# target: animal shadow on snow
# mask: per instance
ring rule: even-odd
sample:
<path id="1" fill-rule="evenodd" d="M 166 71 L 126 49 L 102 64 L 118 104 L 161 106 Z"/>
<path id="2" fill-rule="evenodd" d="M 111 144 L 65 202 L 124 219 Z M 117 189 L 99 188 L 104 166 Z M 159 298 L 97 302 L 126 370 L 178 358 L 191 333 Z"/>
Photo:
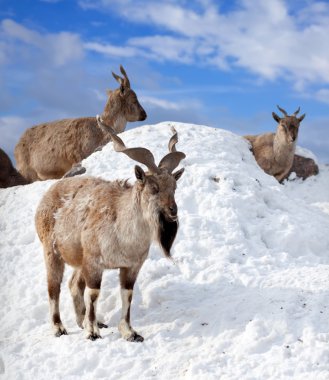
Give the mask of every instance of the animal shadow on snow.
<path id="1" fill-rule="evenodd" d="M 282 340 L 287 333 L 292 334 L 297 341 L 302 334 L 305 326 L 311 327 L 318 333 L 326 333 L 329 314 L 326 304 L 329 296 L 329 292 L 325 291 L 313 292 L 297 288 L 276 287 L 268 288 L 253 287 L 231 282 L 223 278 L 211 283 L 197 284 L 183 280 L 177 287 L 177 282 L 173 284 L 167 283 L 165 287 L 161 286 L 154 290 L 152 297 L 158 299 L 138 312 L 140 318 L 143 314 L 142 320 L 137 320 L 139 328 L 143 330 L 146 338 L 150 339 L 160 333 L 164 337 L 172 339 L 188 338 L 189 336 L 202 337 L 210 336 L 215 338 L 231 330 L 234 336 L 242 334 L 250 323 L 265 336 L 269 335 L 271 330 L 276 326 L 283 326 Z M 148 337 L 147 328 L 153 324 L 158 324 L 159 328 L 154 330 Z M 277 333 L 279 337 L 281 327 L 279 327 Z M 135 304 L 133 308 L 133 316 L 135 307 L 139 307 Z"/>
<path id="2" fill-rule="evenodd" d="M 147 273 L 141 285 L 138 280 L 135 286 L 131 313 L 132 325 L 148 341 L 160 335 L 163 339 L 176 340 L 192 337 L 219 337 L 223 334 L 230 332 L 235 336 L 243 334 L 251 323 L 261 336 L 266 337 L 274 326 L 284 324 L 284 332 L 281 339 L 289 332 L 297 341 L 302 334 L 305 327 L 312 327 L 316 333 L 328 333 L 327 322 L 329 318 L 329 310 L 327 306 L 329 291 L 310 292 L 300 288 L 278 287 L 263 287 L 245 286 L 241 283 L 229 281 L 225 276 L 206 283 L 198 283 L 182 278 L 169 269 L 168 274 L 161 273 L 157 279 L 150 280 Z M 109 328 L 101 331 L 102 337 L 114 341 L 121 338 L 117 328 L 121 313 L 121 302 L 118 284 L 118 274 L 113 271 L 106 271 L 103 281 L 98 313 L 99 320 L 107 324 Z M 65 310 L 68 329 L 70 335 L 81 334 L 82 330 L 75 325 L 73 308 L 68 290 L 63 281 Z"/>

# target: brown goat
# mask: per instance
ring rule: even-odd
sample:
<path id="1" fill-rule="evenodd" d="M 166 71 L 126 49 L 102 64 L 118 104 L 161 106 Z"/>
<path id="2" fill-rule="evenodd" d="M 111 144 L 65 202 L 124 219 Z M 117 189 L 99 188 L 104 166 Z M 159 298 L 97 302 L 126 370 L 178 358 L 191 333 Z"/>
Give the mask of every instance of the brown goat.
<path id="1" fill-rule="evenodd" d="M 274 120 L 278 122 L 278 124 L 276 133 L 267 133 L 259 135 L 250 135 L 244 136 L 251 144 L 251 149 L 259 166 L 268 174 L 272 175 L 280 182 L 284 179 L 291 169 L 293 163 L 300 122 L 304 119 L 305 114 L 299 117 L 297 115 L 301 109 L 296 110 L 293 115 L 289 116 L 286 111 L 278 106 L 278 109 L 283 113 L 284 117 L 280 118 L 276 113 L 272 113 Z"/>
<path id="2" fill-rule="evenodd" d="M 177 181 L 185 169 L 172 172 L 186 155 L 175 150 L 177 134 L 172 137 L 169 144 L 171 152 L 164 157 L 157 167 L 152 153 L 144 148 L 127 148 L 119 137 L 111 133 L 114 149 L 147 166 L 149 170 L 146 174 L 140 166 L 135 166 L 136 183 L 132 186 L 125 181 L 115 181 L 111 182 L 91 177 L 63 179 L 52 186 L 44 196 L 38 207 L 35 218 L 37 231 L 43 246 L 47 272 L 49 301 L 52 324 L 56 337 L 67 333 L 61 321 L 59 309 L 60 288 L 65 264 L 73 266 L 75 270 L 70 281 L 70 287 L 78 325 L 85 328 L 87 338 L 93 340 L 100 338 L 99 327 L 105 327 L 96 319 L 96 305 L 100 289 L 104 269 L 120 269 L 120 278 L 122 305 L 122 315 L 118 328 L 124 340 L 139 342 L 144 338 L 136 333 L 130 323 L 130 310 L 134 284 L 138 274 L 148 254 L 153 239 L 159 243 L 164 253 L 168 258 L 178 229 L 177 207 L 174 195 Z"/>
<path id="3" fill-rule="evenodd" d="M 28 182 L 14 167 L 8 155 L 0 148 L 0 188 L 5 188 L 20 185 L 28 184 Z"/>
<path id="4" fill-rule="evenodd" d="M 297 178 L 301 178 L 304 180 L 311 176 L 318 175 L 319 173 L 319 168 L 316 162 L 311 158 L 304 157 L 299 155 L 295 154 L 292 166 L 289 172 L 286 177 L 287 178 L 289 177 L 291 173 L 295 173 Z"/>
<path id="5" fill-rule="evenodd" d="M 37 180 L 56 179 L 60 178 L 73 167 L 94 152 L 95 149 L 106 144 L 110 141 L 110 135 L 106 129 L 99 128 L 96 117 L 83 117 L 74 119 L 67 119 L 40 124 L 31 128 L 26 130 L 16 146 L 15 151 L 15 155 L 18 169 L 26 179 L 32 182 Z M 102 118 L 106 124 L 110 126 L 116 133 L 120 133 L 124 131 L 127 122 L 140 121 L 146 120 L 147 114 L 139 103 L 135 93 L 130 87 L 130 83 L 127 74 L 121 65 L 120 70 L 124 77 L 123 78 L 113 73 L 114 78 L 119 82 L 120 87 L 113 91 L 108 91 L 108 99 L 102 114 Z"/>

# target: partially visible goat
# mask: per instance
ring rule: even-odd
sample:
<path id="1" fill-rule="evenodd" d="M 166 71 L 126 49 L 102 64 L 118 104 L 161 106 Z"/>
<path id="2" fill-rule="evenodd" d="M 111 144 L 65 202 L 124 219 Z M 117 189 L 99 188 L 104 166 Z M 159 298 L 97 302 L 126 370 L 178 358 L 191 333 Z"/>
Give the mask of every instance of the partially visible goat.
<path id="1" fill-rule="evenodd" d="M 60 178 L 73 167 L 94 152 L 95 149 L 106 144 L 110 141 L 110 135 L 106 129 L 99 127 L 95 117 L 81 117 L 83 118 L 67 119 L 44 123 L 33 127 L 25 131 L 15 148 L 15 155 L 17 163 L 17 167 L 24 177 L 30 181 L 43 180 L 54 178 Z M 113 73 L 114 78 L 119 82 L 120 87 L 113 91 L 108 91 L 108 99 L 102 114 L 102 120 L 108 125 L 117 133 L 124 131 L 127 122 L 140 121 L 145 120 L 147 116 L 145 111 L 139 103 L 136 95 L 130 86 L 130 82 L 126 73 L 122 66 L 120 66 L 121 73 L 123 74 L 123 78 Z"/>
<path id="2" fill-rule="evenodd" d="M 278 122 L 277 130 L 276 133 L 267 133 L 259 135 L 250 135 L 244 136 L 251 144 L 251 149 L 259 166 L 268 174 L 272 175 L 280 182 L 284 179 L 289 172 L 293 163 L 300 122 L 304 119 L 305 114 L 299 117 L 297 115 L 301 109 L 299 108 L 290 117 L 286 111 L 278 106 L 278 109 L 283 113 L 284 117 L 280 118 L 276 113 L 272 113 L 274 120 Z"/>
<path id="3" fill-rule="evenodd" d="M 0 148 L 0 188 L 5 188 L 14 186 L 27 184 L 29 183 L 14 167 L 8 155 Z"/>
<path id="4" fill-rule="evenodd" d="M 92 177 L 74 178 L 66 178 L 53 185 L 44 196 L 38 207 L 35 218 L 37 231 L 43 246 L 47 271 L 49 300 L 52 324 L 56 337 L 67 333 L 61 321 L 59 309 L 60 289 L 65 263 L 76 268 L 69 283 L 76 314 L 77 325 L 85 328 L 87 337 L 92 340 L 100 338 L 99 327 L 103 326 L 96 318 L 96 307 L 104 269 L 113 269 L 120 268 L 120 277 L 122 304 L 122 314 L 119 326 L 119 331 L 125 340 L 139 342 L 144 338 L 132 328 L 130 322 L 130 310 L 134 284 L 138 274 L 147 256 L 153 239 L 159 243 L 164 253 L 168 257 L 178 229 L 177 206 L 175 200 L 176 181 L 182 176 L 184 168 L 172 173 L 184 157 L 184 153 L 176 151 L 177 133 L 170 140 L 169 145 L 170 153 L 163 157 L 158 166 L 155 163 L 153 154 L 145 148 L 126 148 L 121 139 L 110 131 L 114 149 L 147 166 L 148 172 L 136 165 L 135 170 L 136 181 L 133 186 L 124 181 L 115 181 L 111 182 Z"/>
<path id="5" fill-rule="evenodd" d="M 301 178 L 304 180 L 311 176 L 318 175 L 319 173 L 319 168 L 317 164 L 314 160 L 315 159 L 305 157 L 295 154 L 292 166 L 285 178 L 289 177 L 291 173 L 295 173 L 297 178 Z"/>

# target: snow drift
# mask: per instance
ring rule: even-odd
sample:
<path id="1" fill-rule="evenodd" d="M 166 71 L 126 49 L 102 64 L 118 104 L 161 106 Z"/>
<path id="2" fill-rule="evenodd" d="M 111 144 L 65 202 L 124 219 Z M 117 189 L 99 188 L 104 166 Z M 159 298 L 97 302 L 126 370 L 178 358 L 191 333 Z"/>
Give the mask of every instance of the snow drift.
<path id="1" fill-rule="evenodd" d="M 173 124 L 179 133 L 178 149 L 188 156 L 181 164 L 187 169 L 177 185 L 176 200 L 179 208 L 180 228 L 172 251 L 174 263 L 164 258 L 158 247 L 153 246 L 137 280 L 132 307 L 132 321 L 134 328 L 146 338 L 143 344 L 132 344 L 121 339 L 116 326 L 119 320 L 121 306 L 117 271 L 107 271 L 104 276 L 98 308 L 100 319 L 109 324 L 109 328 L 102 331 L 103 339 L 95 342 L 87 341 L 75 322 L 73 307 L 67 284 L 71 269 L 67 268 L 62 288 L 61 301 L 62 319 L 69 332 L 68 336 L 54 338 L 50 330 L 45 270 L 41 246 L 34 229 L 34 214 L 41 197 L 54 181 L 37 182 L 27 186 L 0 190 L 0 287 L 1 291 L 0 330 L 0 371 L 9 379 L 110 379 L 114 378 L 135 379 L 153 378 L 162 379 L 289 379 L 328 379 L 329 365 L 329 168 L 320 165 L 320 175 L 304 180 L 289 181 L 282 185 L 259 169 L 244 139 L 227 131 L 198 125 L 175 123 L 163 123 L 153 126 L 145 126 L 124 132 L 122 137 L 127 147 L 140 146 L 149 148 L 159 160 L 167 151 L 166 144 L 171 135 L 170 128 Z M 101 152 L 97 152 L 83 162 L 88 174 L 107 179 L 128 178 L 134 179 L 134 162 L 124 155 L 114 152 L 110 142 Z"/>

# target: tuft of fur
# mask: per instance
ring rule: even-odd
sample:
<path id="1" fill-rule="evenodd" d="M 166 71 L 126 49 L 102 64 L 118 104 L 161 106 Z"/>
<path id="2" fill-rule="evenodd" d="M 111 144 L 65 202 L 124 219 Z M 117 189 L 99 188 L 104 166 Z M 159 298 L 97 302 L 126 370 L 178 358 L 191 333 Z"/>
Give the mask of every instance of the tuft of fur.
<path id="1" fill-rule="evenodd" d="M 171 256 L 170 250 L 176 237 L 179 225 L 178 221 L 168 221 L 164 214 L 160 212 L 159 214 L 158 233 L 158 241 L 166 257 L 170 258 Z"/>

